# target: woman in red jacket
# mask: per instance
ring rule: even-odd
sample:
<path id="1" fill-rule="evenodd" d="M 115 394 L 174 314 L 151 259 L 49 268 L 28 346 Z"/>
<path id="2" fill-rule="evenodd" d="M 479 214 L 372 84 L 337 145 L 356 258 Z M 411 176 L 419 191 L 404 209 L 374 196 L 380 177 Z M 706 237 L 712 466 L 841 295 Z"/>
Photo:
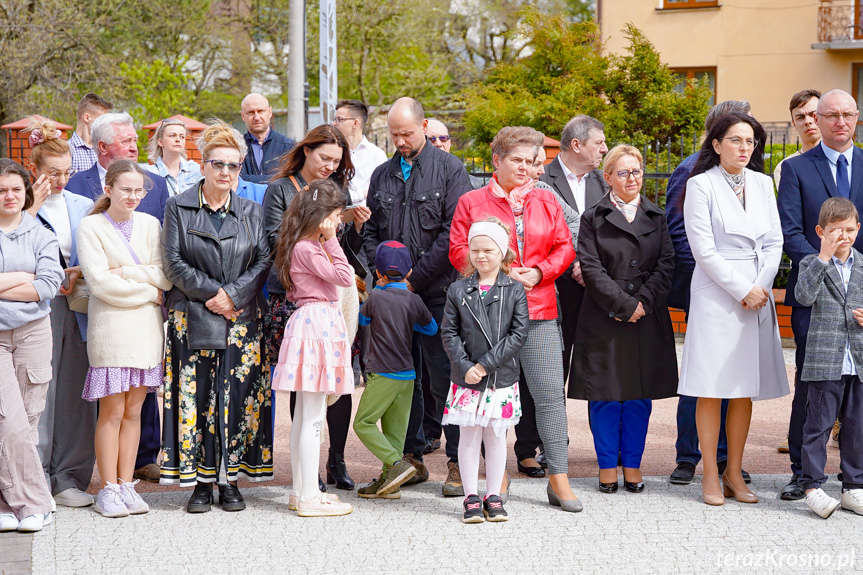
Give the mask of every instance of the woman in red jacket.
<path id="1" fill-rule="evenodd" d="M 562 339 L 557 323 L 558 314 L 554 281 L 566 270 L 575 257 L 572 240 L 559 204 L 552 191 L 534 188 L 530 175 L 532 166 L 544 138 L 540 133 L 529 127 L 505 127 L 498 132 L 491 145 L 495 173 L 489 185 L 465 194 L 460 199 L 451 224 L 449 258 L 456 269 L 464 270 L 468 261 L 468 232 L 472 223 L 494 215 L 514 229 L 509 245 L 517 255 L 510 276 L 526 286 L 531 330 L 519 357 L 529 390 L 535 401 L 538 430 L 546 451 L 550 476 L 547 492 L 549 503 L 568 511 L 581 511 L 583 507 L 568 485 L 567 421 L 562 366 Z"/>

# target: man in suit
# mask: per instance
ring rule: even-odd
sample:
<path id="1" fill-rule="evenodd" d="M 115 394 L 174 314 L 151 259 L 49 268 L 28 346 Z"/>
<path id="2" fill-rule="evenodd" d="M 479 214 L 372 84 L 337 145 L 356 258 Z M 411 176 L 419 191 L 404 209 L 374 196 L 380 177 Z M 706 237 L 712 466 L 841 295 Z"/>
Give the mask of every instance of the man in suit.
<path id="1" fill-rule="evenodd" d="M 263 95 L 256 93 L 250 93 L 241 101 L 241 116 L 247 128 L 244 138 L 249 150 L 243 161 L 241 176 L 244 180 L 255 183 L 267 184 L 271 176 L 277 171 L 281 158 L 295 147 L 296 141 L 277 132 L 271 128 L 272 110 L 267 99 Z"/>
<path id="2" fill-rule="evenodd" d="M 856 103 L 850 94 L 841 90 L 831 90 L 823 95 L 817 105 L 816 120 L 822 136 L 822 142 L 805 153 L 784 162 L 778 197 L 778 205 L 784 237 L 784 250 L 792 262 L 792 269 L 787 282 L 785 303 L 792 307 L 791 323 L 797 349 L 796 362 L 795 390 L 789 427 L 789 452 L 793 476 L 780 495 L 784 500 L 800 500 L 806 495 L 800 481 L 801 471 L 802 432 L 805 419 L 809 384 L 799 378 L 802 370 L 812 308 L 798 304 L 794 296 L 801 259 L 810 254 L 818 254 L 821 243 L 815 230 L 822 203 L 830 197 L 845 197 L 851 199 L 859 213 L 863 208 L 863 151 L 852 144 L 859 114 Z M 854 246 L 858 251 L 863 250 L 863 235 L 858 235 Z"/>
<path id="3" fill-rule="evenodd" d="M 547 167 L 540 180 L 551 186 L 579 216 L 598 202 L 607 193 L 607 185 L 599 168 L 604 155 L 608 150 L 605 139 L 603 124 L 590 116 L 578 115 L 570 120 L 563 129 L 560 142 L 561 153 Z M 556 282 L 559 294 L 564 345 L 563 364 L 565 381 L 568 377 L 571 364 L 576 324 L 585 290 L 577 257 L 571 269 L 560 276 Z"/>
<path id="4" fill-rule="evenodd" d="M 131 116 L 127 113 L 106 113 L 97 118 L 90 128 L 93 145 L 97 153 L 97 162 L 88 170 L 75 174 L 69 181 L 65 189 L 71 192 L 95 200 L 104 192 L 105 176 L 111 163 L 118 159 L 130 159 L 134 161 L 138 159 L 137 137 Z M 135 469 L 134 478 L 158 483 L 160 475 L 159 466 L 156 462 L 161 444 L 160 418 L 155 394 L 147 394 L 141 413 L 141 433 Z M 165 204 L 169 196 L 167 181 L 157 174 L 149 173 L 149 177 L 152 181 L 152 185 L 136 210 L 156 217 L 161 223 L 163 219 Z"/>
<path id="5" fill-rule="evenodd" d="M 137 137 L 132 118 L 128 113 L 106 113 L 96 119 L 90 129 L 93 145 L 97 155 L 97 162 L 89 169 L 75 174 L 69 181 L 66 187 L 67 190 L 95 201 L 99 197 L 104 193 L 105 177 L 108 168 L 116 159 L 129 159 L 134 161 L 138 159 Z M 163 220 L 165 203 L 169 195 L 167 183 L 163 177 L 150 173 L 149 176 L 153 184 L 139 205 L 136 211 L 149 214 L 157 218 L 160 222 Z"/>

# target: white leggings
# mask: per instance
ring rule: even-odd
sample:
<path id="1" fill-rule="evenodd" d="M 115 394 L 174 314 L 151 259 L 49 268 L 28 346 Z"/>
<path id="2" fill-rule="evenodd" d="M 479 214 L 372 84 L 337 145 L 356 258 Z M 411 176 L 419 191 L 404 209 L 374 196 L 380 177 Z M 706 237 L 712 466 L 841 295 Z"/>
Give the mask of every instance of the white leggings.
<path id="1" fill-rule="evenodd" d="M 473 495 L 478 495 L 478 480 L 481 445 L 485 444 L 486 496 L 493 495 L 499 495 L 506 468 L 507 448 L 507 442 L 506 435 L 497 436 L 491 426 L 486 427 L 478 426 L 460 426 L 460 434 L 458 451 L 459 461 L 459 467 L 466 496 Z"/>
<path id="2" fill-rule="evenodd" d="M 321 443 L 321 436 L 326 410 L 326 394 L 317 392 L 310 392 L 298 391 L 296 395 L 296 403 L 292 423 L 290 438 L 291 461 L 293 480 L 293 490 L 298 493 L 302 500 L 312 500 L 320 495 L 317 481 L 319 470 Z"/>

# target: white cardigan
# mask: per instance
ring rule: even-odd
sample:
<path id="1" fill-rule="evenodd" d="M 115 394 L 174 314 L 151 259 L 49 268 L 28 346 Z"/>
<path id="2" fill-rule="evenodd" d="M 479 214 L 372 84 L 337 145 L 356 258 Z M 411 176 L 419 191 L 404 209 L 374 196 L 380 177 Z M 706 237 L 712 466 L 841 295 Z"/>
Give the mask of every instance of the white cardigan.
<path id="1" fill-rule="evenodd" d="M 161 258 L 160 225 L 157 219 L 147 214 L 135 212 L 133 216 L 133 228 L 130 243 L 140 262 L 137 266 L 117 231 L 103 214 L 90 215 L 82 219 L 77 232 L 77 246 L 81 268 L 90 292 L 88 311 L 87 347 L 90 365 L 94 367 L 121 367 L 149 369 L 162 363 L 164 355 L 164 331 L 159 299 L 160 290 L 169 290 L 172 286 L 163 273 Z M 109 269 L 122 266 L 123 277 L 111 273 Z"/>

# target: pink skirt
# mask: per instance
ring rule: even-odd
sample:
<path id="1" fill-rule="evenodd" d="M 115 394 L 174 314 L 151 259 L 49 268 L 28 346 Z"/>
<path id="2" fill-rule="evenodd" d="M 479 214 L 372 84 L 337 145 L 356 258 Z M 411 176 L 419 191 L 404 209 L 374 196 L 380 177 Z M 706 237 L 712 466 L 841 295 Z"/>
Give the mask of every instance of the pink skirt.
<path id="1" fill-rule="evenodd" d="M 344 319 L 336 302 L 313 302 L 300 306 L 287 321 L 272 384 L 273 390 L 319 392 L 334 395 L 350 394 L 355 390 L 351 363 L 350 344 Z"/>

